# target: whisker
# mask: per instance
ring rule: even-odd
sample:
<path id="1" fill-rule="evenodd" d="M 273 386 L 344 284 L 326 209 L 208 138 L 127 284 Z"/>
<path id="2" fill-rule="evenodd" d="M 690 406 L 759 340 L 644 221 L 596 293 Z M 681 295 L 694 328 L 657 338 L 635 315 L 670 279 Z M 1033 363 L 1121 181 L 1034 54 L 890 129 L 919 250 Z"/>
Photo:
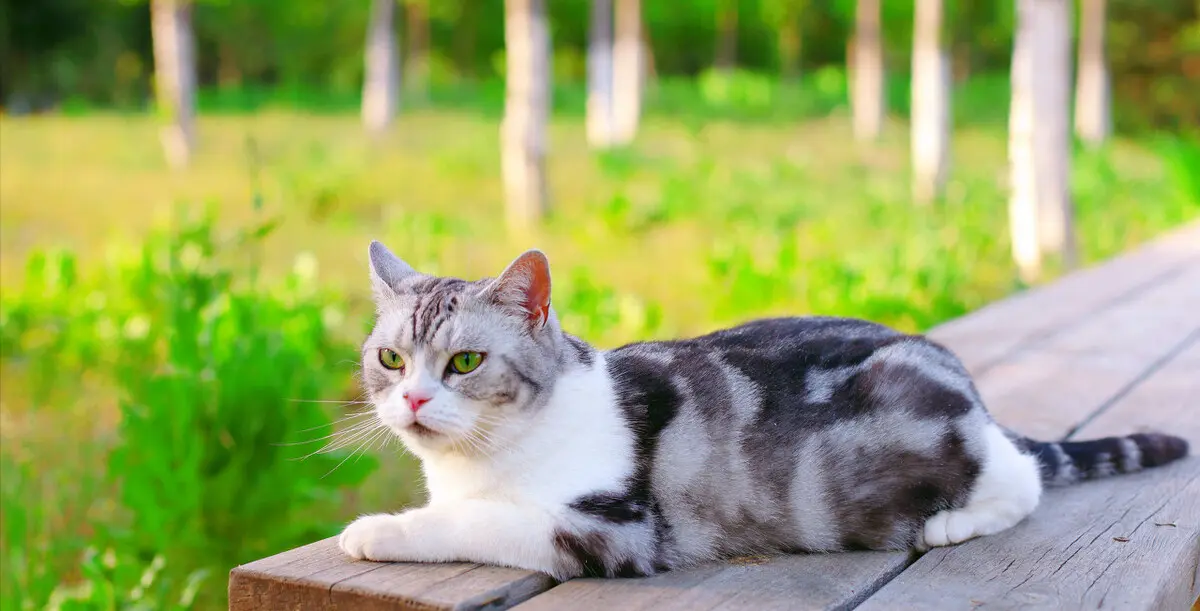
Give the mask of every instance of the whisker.
<path id="1" fill-rule="evenodd" d="M 323 400 L 301 399 L 286 399 L 290 402 L 303 403 L 332 404 L 349 405 L 370 403 L 369 401 L 363 400 Z"/>
<path id="2" fill-rule="evenodd" d="M 315 453 L 326 453 L 338 450 L 352 444 L 358 443 L 365 439 L 383 427 L 381 424 L 375 423 L 368 425 L 365 422 L 363 427 L 356 430 L 351 434 L 332 442 Z"/>
<path id="3" fill-rule="evenodd" d="M 356 417 L 370 414 L 374 412 L 374 406 L 367 401 L 366 404 L 370 406 L 366 409 L 342 415 L 334 420 L 332 424 L 336 424 L 345 420 Z M 299 431 L 301 432 L 305 432 L 321 428 L 326 425 L 320 425 Z"/>
<path id="4" fill-rule="evenodd" d="M 343 465 L 350 457 L 355 453 L 351 452 L 329 471 L 324 475 L 320 478 L 323 479 L 331 474 Z"/>
<path id="5" fill-rule="evenodd" d="M 353 457 L 358 456 L 355 461 L 356 463 L 359 458 L 366 453 L 361 444 L 359 447 L 353 450 L 328 472 L 320 478 L 323 479 L 338 469 L 348 460 Z M 380 422 L 378 427 L 372 430 L 371 435 L 366 444 L 371 444 L 381 434 L 386 434 L 388 428 Z M 359 439 L 363 438 L 360 435 Z"/>
<path id="6" fill-rule="evenodd" d="M 338 439 L 298 460 L 303 460 L 319 454 L 332 452 L 352 444 L 360 442 L 380 429 L 387 428 L 381 421 L 374 421 L 361 423 L 347 432 L 340 432 L 339 435 L 345 435 Z"/>
<path id="7" fill-rule="evenodd" d="M 380 429 L 369 439 L 362 446 L 362 451 L 355 460 L 356 463 L 364 455 L 372 451 L 374 445 L 382 436 L 386 436 L 389 432 L 385 429 Z"/>
<path id="8" fill-rule="evenodd" d="M 336 425 L 357 418 L 374 415 L 374 409 L 348 415 L 347 415 L 337 419 L 330 423 L 308 428 L 296 432 L 300 433 L 305 433 L 331 426 L 336 428 Z M 300 442 L 293 444 L 282 444 L 285 445 L 297 445 L 300 443 L 311 443 L 311 441 L 307 442 Z M 318 440 L 323 439 L 326 437 L 324 437 L 316 439 Z"/>

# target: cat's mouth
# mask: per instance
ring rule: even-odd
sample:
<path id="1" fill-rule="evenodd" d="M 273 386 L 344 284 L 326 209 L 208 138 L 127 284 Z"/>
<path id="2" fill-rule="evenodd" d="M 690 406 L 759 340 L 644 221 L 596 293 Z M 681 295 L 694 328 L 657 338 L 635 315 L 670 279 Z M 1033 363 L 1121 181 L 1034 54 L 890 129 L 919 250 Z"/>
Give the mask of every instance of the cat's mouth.
<path id="1" fill-rule="evenodd" d="M 414 422 L 407 427 L 409 432 L 424 438 L 436 436 L 440 433 L 418 422 Z"/>

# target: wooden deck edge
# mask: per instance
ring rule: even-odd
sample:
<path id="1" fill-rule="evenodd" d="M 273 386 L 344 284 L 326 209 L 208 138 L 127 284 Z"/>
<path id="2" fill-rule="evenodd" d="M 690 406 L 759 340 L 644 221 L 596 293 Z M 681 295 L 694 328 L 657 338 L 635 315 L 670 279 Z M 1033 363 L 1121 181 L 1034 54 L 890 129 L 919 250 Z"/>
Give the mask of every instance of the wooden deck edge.
<path id="1" fill-rule="evenodd" d="M 525 577 L 509 584 L 506 591 L 493 593 L 481 594 L 475 597 L 467 599 L 455 606 L 456 611 L 462 611 L 478 609 L 492 611 L 502 611 L 516 606 L 548 592 L 561 585 L 551 577 L 538 573 L 531 573 Z"/>
<path id="2" fill-rule="evenodd" d="M 279 580 L 268 574 L 239 567 L 230 570 L 228 585 L 228 607 L 230 611 L 251 611 L 280 608 L 293 609 L 308 609 L 321 608 L 329 602 L 330 593 L 328 588 L 312 584 Z"/>
<path id="3" fill-rule="evenodd" d="M 372 611 L 471 611 L 476 610 L 501 611 L 522 603 L 559 585 L 554 579 L 544 574 L 501 567 L 463 563 L 379 563 L 352 560 L 342 555 L 330 538 L 233 568 L 228 574 L 229 611 L 245 611 L 261 609 L 346 609 Z"/>

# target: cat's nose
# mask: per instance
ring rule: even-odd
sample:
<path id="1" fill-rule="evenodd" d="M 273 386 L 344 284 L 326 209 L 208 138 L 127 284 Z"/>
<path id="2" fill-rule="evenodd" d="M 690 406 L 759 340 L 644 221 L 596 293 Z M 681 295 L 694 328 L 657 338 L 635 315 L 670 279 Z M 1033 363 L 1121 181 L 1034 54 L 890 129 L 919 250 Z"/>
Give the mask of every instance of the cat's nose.
<path id="1" fill-rule="evenodd" d="M 425 404 L 432 399 L 432 394 L 418 390 L 411 390 L 403 392 L 403 397 L 407 400 L 411 410 L 415 413 Z"/>

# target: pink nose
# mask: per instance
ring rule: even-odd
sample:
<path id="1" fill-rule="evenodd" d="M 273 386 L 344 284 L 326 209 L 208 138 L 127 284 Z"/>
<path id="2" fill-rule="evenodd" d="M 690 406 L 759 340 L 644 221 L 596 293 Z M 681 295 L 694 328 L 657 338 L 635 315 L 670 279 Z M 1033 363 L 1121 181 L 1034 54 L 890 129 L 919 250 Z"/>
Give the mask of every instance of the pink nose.
<path id="1" fill-rule="evenodd" d="M 403 396 L 408 402 L 411 410 L 415 413 L 425 404 L 430 401 L 432 397 L 430 394 L 423 392 L 413 390 L 415 391 L 404 391 Z"/>

